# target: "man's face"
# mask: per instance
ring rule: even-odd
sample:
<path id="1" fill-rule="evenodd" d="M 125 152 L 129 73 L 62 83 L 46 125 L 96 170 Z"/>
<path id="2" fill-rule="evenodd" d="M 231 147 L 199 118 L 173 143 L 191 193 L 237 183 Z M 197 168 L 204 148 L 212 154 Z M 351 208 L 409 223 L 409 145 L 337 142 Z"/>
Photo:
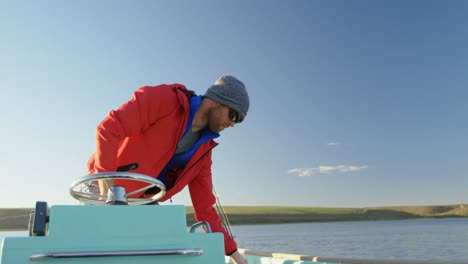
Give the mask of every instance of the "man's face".
<path id="1" fill-rule="evenodd" d="M 220 104 L 215 107 L 211 108 L 209 115 L 208 128 L 213 132 L 218 133 L 222 131 L 226 128 L 231 127 L 235 125 L 235 118 L 231 118 L 233 117 L 232 110 L 228 107 L 221 104 Z M 231 111 L 231 116 L 230 114 Z"/>

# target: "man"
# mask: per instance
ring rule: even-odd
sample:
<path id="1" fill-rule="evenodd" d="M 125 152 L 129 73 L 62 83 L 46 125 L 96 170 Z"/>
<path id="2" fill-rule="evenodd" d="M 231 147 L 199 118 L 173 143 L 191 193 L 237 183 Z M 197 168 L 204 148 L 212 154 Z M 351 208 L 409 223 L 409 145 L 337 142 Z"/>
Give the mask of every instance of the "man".
<path id="1" fill-rule="evenodd" d="M 235 263 L 248 263 L 237 251 L 236 243 L 223 227 L 219 217 L 213 206 L 216 201 L 212 191 L 211 157 L 213 148 L 217 145 L 213 140 L 223 130 L 243 121 L 249 109 L 249 98 L 244 84 L 233 76 L 226 75 L 219 78 L 206 92 L 204 96 L 197 96 L 180 84 L 161 85 L 152 87 L 146 86 L 135 91 L 131 100 L 109 113 L 97 128 L 97 137 L 96 150 L 88 162 L 88 170 L 91 174 L 103 172 L 120 171 L 129 171 L 148 175 L 159 179 L 165 184 L 167 191 L 165 195 L 160 201 L 166 201 L 188 185 L 197 221 L 208 221 L 213 232 L 220 232 L 224 233 L 225 254 L 230 256 Z M 124 185 L 129 193 L 144 186 L 137 182 L 121 181 L 118 185 Z M 143 197 L 155 193 L 151 189 L 131 197 Z M 102 195 L 107 194 L 107 186 L 101 182 L 99 186 Z"/>

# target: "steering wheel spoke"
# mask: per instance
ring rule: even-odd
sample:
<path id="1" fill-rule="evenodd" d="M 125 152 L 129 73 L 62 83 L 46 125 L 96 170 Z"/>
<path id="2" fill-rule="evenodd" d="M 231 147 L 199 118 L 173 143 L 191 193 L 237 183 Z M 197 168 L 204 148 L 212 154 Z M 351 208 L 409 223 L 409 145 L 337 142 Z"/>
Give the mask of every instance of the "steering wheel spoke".
<path id="1" fill-rule="evenodd" d="M 104 200 L 108 197 L 95 193 L 78 192 L 76 192 L 76 195 L 82 197 L 87 198 L 91 198 L 89 199 L 93 198 L 102 199 Z"/>
<path id="2" fill-rule="evenodd" d="M 145 204 L 153 202 L 154 201 L 150 198 L 128 198 L 129 205 L 130 204 L 132 204 L 134 202 L 145 202 Z"/>
<path id="3" fill-rule="evenodd" d="M 154 187 L 158 186 L 155 184 L 151 184 L 149 185 L 144 187 L 136 190 L 132 192 L 127 194 L 128 197 L 129 195 L 129 197 L 140 192 L 146 191 L 147 190 L 153 187 Z"/>

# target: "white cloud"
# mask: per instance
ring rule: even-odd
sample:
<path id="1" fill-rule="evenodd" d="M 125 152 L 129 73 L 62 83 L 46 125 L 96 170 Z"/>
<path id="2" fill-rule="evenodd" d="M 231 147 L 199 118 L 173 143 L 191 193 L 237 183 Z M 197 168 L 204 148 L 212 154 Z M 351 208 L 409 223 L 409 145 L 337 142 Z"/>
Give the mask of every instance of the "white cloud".
<path id="1" fill-rule="evenodd" d="M 288 171 L 289 174 L 297 174 L 299 176 L 303 177 L 308 176 L 312 176 L 314 174 L 319 172 L 319 168 L 296 168 Z"/>
<path id="2" fill-rule="evenodd" d="M 338 165 L 336 166 L 321 166 L 313 168 L 296 168 L 289 170 L 288 169 L 288 174 L 295 174 L 301 177 L 311 176 L 318 173 L 324 174 L 341 173 L 353 172 L 363 170 L 368 168 L 367 164 L 362 166 L 350 165 Z"/>
<path id="3" fill-rule="evenodd" d="M 330 142 L 326 145 L 331 146 L 336 146 L 341 144 L 338 142 Z"/>

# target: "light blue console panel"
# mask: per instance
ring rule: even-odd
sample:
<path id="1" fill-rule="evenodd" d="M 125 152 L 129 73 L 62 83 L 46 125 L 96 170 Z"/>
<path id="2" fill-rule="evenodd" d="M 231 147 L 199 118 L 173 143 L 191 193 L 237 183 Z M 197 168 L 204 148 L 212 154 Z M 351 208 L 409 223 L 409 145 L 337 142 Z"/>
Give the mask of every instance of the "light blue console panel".
<path id="1" fill-rule="evenodd" d="M 121 264 L 152 264 L 165 263 L 196 264 L 224 263 L 224 248 L 223 235 L 219 233 L 191 233 L 187 231 L 185 210 L 185 206 L 152 206 L 143 205 L 139 206 L 52 206 L 50 212 L 49 230 L 47 236 L 23 237 L 13 237 L 5 238 L 2 247 L 1 264 L 46 263 L 56 264 L 61 263 L 80 264 L 84 263 Z"/>

